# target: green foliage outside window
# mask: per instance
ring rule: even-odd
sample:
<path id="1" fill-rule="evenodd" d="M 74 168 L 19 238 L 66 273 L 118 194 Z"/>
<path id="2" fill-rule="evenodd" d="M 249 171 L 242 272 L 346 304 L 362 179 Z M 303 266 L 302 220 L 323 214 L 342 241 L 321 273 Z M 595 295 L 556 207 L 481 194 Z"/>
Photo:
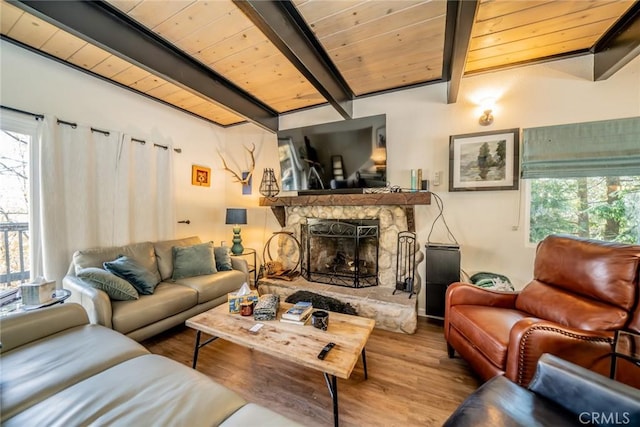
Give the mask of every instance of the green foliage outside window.
<path id="1" fill-rule="evenodd" d="M 548 235 L 562 233 L 601 240 L 635 244 L 640 244 L 640 175 L 631 177 L 600 177 L 553 179 L 532 179 L 530 190 L 531 195 L 530 212 L 530 242 L 537 243 Z"/>

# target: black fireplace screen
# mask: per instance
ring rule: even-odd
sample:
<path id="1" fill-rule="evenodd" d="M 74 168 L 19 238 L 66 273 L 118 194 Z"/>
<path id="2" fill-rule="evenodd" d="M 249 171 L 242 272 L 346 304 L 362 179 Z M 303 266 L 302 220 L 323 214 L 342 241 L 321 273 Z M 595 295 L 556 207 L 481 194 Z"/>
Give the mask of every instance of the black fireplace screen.
<path id="1" fill-rule="evenodd" d="M 308 281 L 358 288 L 378 285 L 378 250 L 379 220 L 346 220 L 324 219 L 308 219 L 306 224 L 302 224 L 301 232 L 303 252 L 302 274 Z"/>

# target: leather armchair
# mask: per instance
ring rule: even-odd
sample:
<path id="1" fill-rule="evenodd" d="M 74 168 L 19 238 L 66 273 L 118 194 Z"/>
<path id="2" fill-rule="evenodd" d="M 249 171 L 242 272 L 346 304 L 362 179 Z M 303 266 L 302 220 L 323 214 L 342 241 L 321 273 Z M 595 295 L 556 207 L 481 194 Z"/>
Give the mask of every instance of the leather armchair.
<path id="1" fill-rule="evenodd" d="M 491 291 L 462 283 L 454 283 L 447 289 L 445 311 L 444 332 L 450 358 L 456 350 L 484 380 L 502 374 L 518 384 L 526 386 L 533 377 L 538 359 L 544 353 L 550 353 L 601 374 L 609 375 L 612 347 L 615 331 L 621 329 L 640 334 L 639 280 L 640 246 L 610 243 L 567 236 L 548 236 L 538 245 L 534 266 L 534 278 L 522 291 L 511 293 Z M 620 371 L 619 380 L 640 388 L 640 368 L 630 365 Z"/>
<path id="2" fill-rule="evenodd" d="M 527 388 L 517 385 L 503 376 L 496 376 L 484 384 L 464 401 L 444 424 L 444 427 L 507 426 L 575 426 L 596 425 L 603 426 L 626 425 L 640 425 L 640 390 L 622 384 L 546 353 L 539 359 L 535 376 Z"/>

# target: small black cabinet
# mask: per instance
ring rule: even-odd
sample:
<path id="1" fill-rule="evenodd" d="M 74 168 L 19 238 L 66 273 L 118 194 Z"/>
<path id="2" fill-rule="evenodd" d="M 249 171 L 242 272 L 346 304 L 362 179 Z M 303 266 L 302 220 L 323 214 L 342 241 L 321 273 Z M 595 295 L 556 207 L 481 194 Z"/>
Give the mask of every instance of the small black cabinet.
<path id="1" fill-rule="evenodd" d="M 460 280 L 460 253 L 459 246 L 454 244 L 448 244 L 430 243 L 425 246 L 426 260 L 426 287 L 425 291 L 426 299 L 426 316 L 440 319 L 444 319 L 445 303 L 445 295 L 447 287 L 451 284 Z"/>

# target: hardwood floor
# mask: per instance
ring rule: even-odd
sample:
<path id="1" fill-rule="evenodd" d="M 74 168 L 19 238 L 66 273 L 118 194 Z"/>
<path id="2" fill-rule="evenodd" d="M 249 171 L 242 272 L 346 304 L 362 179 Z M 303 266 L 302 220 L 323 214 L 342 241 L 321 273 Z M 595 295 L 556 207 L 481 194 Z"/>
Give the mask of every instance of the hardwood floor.
<path id="1" fill-rule="evenodd" d="M 356 366 L 349 380 L 338 379 L 340 426 L 440 426 L 463 400 L 480 385 L 480 381 L 474 376 L 464 361 L 458 357 L 448 359 L 441 325 L 419 317 L 417 333 L 412 336 L 375 329 L 369 340 L 366 349 L 369 378 L 365 381 L 361 360 Z M 323 376 L 319 373 L 219 339 L 200 350 L 197 370 L 233 390 L 249 401 L 260 404 L 308 426 L 328 426 L 333 424 L 332 404 Z M 191 367 L 195 331 L 185 327 L 178 327 L 141 343 L 152 352 L 166 356 Z"/>

